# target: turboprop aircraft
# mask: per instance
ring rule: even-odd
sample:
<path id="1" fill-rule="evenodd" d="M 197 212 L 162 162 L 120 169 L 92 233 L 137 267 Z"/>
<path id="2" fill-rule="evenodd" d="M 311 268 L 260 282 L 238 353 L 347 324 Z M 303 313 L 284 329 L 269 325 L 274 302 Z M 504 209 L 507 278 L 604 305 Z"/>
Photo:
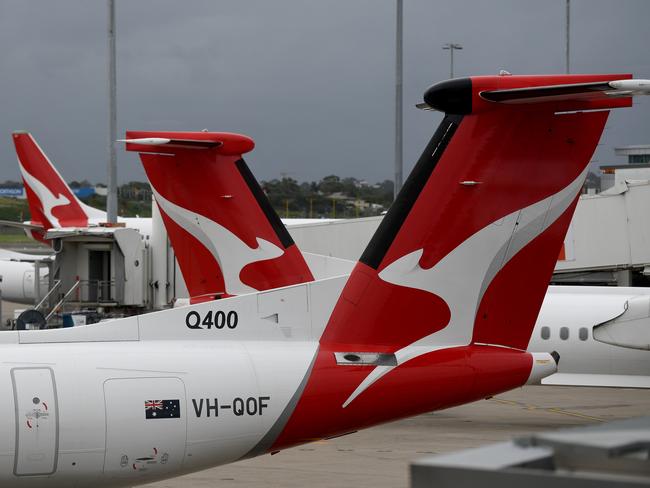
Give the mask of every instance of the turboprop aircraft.
<path id="1" fill-rule="evenodd" d="M 556 370 L 557 355 L 525 351 L 592 154 L 602 132 L 610 108 L 630 106 L 630 97 L 613 98 L 590 87 L 626 77 L 622 75 L 570 75 L 562 76 L 482 77 L 452 80 L 432 86 L 424 96 L 427 105 L 446 114 L 387 215 L 350 275 L 320 280 L 76 328 L 55 330 L 2 332 L 0 340 L 0 485 L 4 487 L 97 486 L 132 486 L 344 434 L 384 422 L 484 398 L 540 379 Z M 518 104 L 489 98 L 519 91 Z"/>
<path id="2" fill-rule="evenodd" d="M 242 135 L 228 133 L 127 131 L 126 137 L 127 149 L 139 152 L 193 302 L 270 289 L 350 273 L 354 262 L 299 252 L 242 157 L 254 147 L 252 139 Z M 639 331 L 650 331 L 650 288 L 620 287 L 585 287 L 549 286 L 528 347 L 529 351 L 557 350 L 563 358 L 557 373 L 541 380 L 546 384 L 650 388 L 650 354 L 647 350 L 648 339 Z M 628 330 L 631 315 L 639 329 L 630 334 L 626 342 L 602 339 L 602 324 L 625 323 Z M 636 304 L 630 311 L 627 303 Z M 638 342 L 644 347 L 633 347 Z"/>

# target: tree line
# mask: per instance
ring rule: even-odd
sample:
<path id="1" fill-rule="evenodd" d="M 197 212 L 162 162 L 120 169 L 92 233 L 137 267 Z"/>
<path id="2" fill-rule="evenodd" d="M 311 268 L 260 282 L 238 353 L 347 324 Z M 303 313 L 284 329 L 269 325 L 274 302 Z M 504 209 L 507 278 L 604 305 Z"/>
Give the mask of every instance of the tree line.
<path id="1" fill-rule="evenodd" d="M 277 213 L 282 217 L 301 218 L 347 218 L 379 215 L 390 206 L 393 198 L 393 182 L 389 180 L 374 184 L 353 178 L 341 178 L 335 175 L 329 175 L 319 181 L 302 182 L 286 177 L 261 182 L 260 184 Z M 127 217 L 151 217 L 151 189 L 149 183 L 133 181 L 118 186 L 118 214 Z M 19 221 L 30 220 L 29 208 L 26 199 L 0 198 L 0 219 Z M 106 207 L 106 196 L 95 194 L 81 199 L 87 204 L 103 211 Z M 69 182 L 71 189 L 89 187 L 106 187 L 102 184 L 94 185 L 85 180 Z M 21 182 L 8 180 L 0 183 L 0 188 L 17 188 L 23 186 Z"/>

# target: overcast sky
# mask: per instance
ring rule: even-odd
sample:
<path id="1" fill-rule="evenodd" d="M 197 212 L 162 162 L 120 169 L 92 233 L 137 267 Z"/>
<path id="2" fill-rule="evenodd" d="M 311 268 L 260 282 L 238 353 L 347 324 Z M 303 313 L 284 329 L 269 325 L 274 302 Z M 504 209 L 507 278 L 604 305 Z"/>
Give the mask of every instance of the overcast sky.
<path id="1" fill-rule="evenodd" d="M 376 181 L 393 178 L 394 130 L 395 0 L 117 0 L 118 135 L 127 130 L 202 130 L 241 132 L 253 137 L 258 146 L 247 158 L 258 179 L 270 179 L 285 174 L 303 182 L 332 174 Z M 67 180 L 105 181 L 107 152 L 106 2 L 102 0 L 0 0 L 0 180 L 20 178 L 10 134 L 15 129 L 30 130 Z M 456 75 L 493 74 L 504 68 L 515 74 L 560 73 L 564 70 L 565 0 L 404 0 L 404 173 L 408 173 L 440 120 L 439 114 L 414 109 L 428 85 L 449 77 L 449 53 L 440 49 L 444 42 L 460 42 L 465 48 L 456 54 Z M 650 0 L 572 0 L 571 61 L 572 72 L 631 72 L 642 78 L 650 78 Z M 623 161 L 613 155 L 614 145 L 650 143 L 650 99 L 637 100 L 636 107 L 613 113 L 595 156 L 595 165 Z M 118 181 L 145 180 L 138 157 L 118 149 Z"/>

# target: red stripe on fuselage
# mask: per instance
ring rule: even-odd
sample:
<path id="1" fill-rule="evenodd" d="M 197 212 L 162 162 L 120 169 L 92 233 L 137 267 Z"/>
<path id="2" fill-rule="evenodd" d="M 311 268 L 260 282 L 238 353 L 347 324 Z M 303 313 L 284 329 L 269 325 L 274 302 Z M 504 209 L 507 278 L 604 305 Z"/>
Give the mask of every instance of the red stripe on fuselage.
<path id="1" fill-rule="evenodd" d="M 476 400 L 505 391 L 524 384 L 527 380 L 532 367 L 532 357 L 527 353 L 509 349 L 485 346 L 466 346 L 435 351 L 416 358 L 396 368 L 374 384 L 345 408 L 341 405 L 373 368 L 372 366 L 345 366 L 337 365 L 334 358 L 334 349 L 323 347 L 320 351 L 306 388 L 286 426 L 270 450 L 278 450 L 319 439 L 342 434 L 381 423 L 448 407 Z"/>
<path id="2" fill-rule="evenodd" d="M 329 320 L 328 325 L 321 338 L 321 344 L 341 344 L 346 350 L 382 352 L 394 352 L 422 337 L 442 329 L 449 323 L 450 315 L 449 308 L 442 298 L 428 292 L 394 285 L 379 278 L 377 271 L 362 263 L 357 263 Z"/>

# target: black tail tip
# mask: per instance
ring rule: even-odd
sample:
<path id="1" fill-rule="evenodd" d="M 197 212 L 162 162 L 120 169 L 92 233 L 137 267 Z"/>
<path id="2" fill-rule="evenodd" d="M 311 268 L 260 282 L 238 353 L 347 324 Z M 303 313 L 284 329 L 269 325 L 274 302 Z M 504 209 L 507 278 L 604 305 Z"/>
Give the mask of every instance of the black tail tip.
<path id="1" fill-rule="evenodd" d="M 559 365 L 560 358 L 560 354 L 556 351 L 554 351 L 550 353 L 550 354 L 553 358 L 557 366 L 558 365 Z"/>
<path id="2" fill-rule="evenodd" d="M 433 109 L 449 114 L 465 115 L 472 113 L 472 83 L 470 78 L 457 78 L 440 82 L 430 87 L 424 94 L 424 102 Z"/>

